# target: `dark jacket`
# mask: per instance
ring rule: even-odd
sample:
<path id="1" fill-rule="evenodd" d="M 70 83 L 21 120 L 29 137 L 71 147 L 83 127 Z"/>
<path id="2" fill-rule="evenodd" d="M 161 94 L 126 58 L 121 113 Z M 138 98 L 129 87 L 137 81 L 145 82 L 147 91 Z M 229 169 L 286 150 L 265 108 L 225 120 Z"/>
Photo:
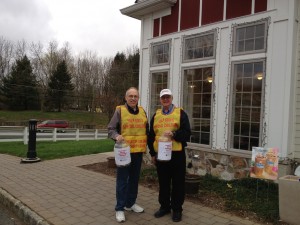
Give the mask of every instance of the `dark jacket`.
<path id="1" fill-rule="evenodd" d="M 187 142 L 190 141 L 191 131 L 189 120 L 187 114 L 181 108 L 180 113 L 180 125 L 179 129 L 174 132 L 174 136 L 173 137 L 175 141 L 181 142 L 183 150 L 187 145 Z M 156 115 L 156 112 L 151 119 L 150 124 L 150 129 L 148 137 L 148 142 L 149 152 L 151 156 L 155 156 L 156 154 L 155 150 L 154 149 L 153 144 L 155 140 L 155 134 L 153 129 L 154 119 Z"/>

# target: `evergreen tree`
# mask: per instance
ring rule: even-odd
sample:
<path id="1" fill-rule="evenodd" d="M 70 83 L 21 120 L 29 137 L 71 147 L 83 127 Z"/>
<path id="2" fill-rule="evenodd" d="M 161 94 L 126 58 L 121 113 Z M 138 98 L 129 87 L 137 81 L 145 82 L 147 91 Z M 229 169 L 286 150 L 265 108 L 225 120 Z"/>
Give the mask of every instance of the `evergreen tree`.
<path id="1" fill-rule="evenodd" d="M 16 61 L 15 65 L 12 67 L 12 71 L 8 76 L 3 78 L 0 88 L 3 103 L 7 105 L 9 109 L 16 110 L 30 110 L 39 108 L 39 98 L 36 78 L 32 71 L 31 63 L 30 62 L 26 55 L 21 59 Z"/>
<path id="2" fill-rule="evenodd" d="M 67 104 L 70 98 L 72 91 L 74 88 L 73 84 L 71 82 L 71 74 L 68 72 L 66 63 L 64 60 L 58 64 L 56 69 L 52 75 L 51 74 L 50 80 L 48 84 L 48 86 L 46 106 L 48 109 L 56 109 L 60 112 L 63 107 Z"/>

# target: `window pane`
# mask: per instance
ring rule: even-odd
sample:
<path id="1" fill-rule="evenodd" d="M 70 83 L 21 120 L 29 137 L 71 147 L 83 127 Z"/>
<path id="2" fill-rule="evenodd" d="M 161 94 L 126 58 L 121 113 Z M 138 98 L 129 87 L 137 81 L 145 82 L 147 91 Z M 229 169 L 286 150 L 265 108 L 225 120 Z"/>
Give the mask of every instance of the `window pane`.
<path id="1" fill-rule="evenodd" d="M 234 125 L 234 134 L 236 135 L 240 135 L 240 122 L 235 122 Z"/>
<path id="2" fill-rule="evenodd" d="M 210 142 L 209 137 L 210 139 L 210 134 L 208 133 L 203 133 L 202 131 L 201 136 L 201 143 L 204 144 L 209 145 Z"/>
<path id="3" fill-rule="evenodd" d="M 254 122 L 259 122 L 260 120 L 260 108 L 252 108 L 251 117 L 251 121 Z"/>
<path id="4" fill-rule="evenodd" d="M 263 37 L 265 34 L 265 28 L 264 24 L 261 24 L 256 26 L 256 31 L 255 36 L 258 37 Z"/>
<path id="5" fill-rule="evenodd" d="M 255 45 L 254 50 L 257 50 L 265 48 L 264 47 L 264 38 L 257 38 L 255 42 Z"/>
<path id="6" fill-rule="evenodd" d="M 243 80 L 243 91 L 246 92 L 251 92 L 252 88 L 252 78 L 246 78 L 244 79 Z"/>
<path id="7" fill-rule="evenodd" d="M 253 39 L 254 37 L 255 26 L 250 26 L 246 28 L 245 40 L 246 39 Z"/>
<path id="8" fill-rule="evenodd" d="M 250 121 L 250 108 L 242 108 L 241 111 L 241 120 L 244 121 Z"/>
<path id="9" fill-rule="evenodd" d="M 252 147 L 259 147 L 259 139 L 257 138 L 250 138 L 250 149 L 252 149 Z"/>
<path id="10" fill-rule="evenodd" d="M 245 50 L 245 41 L 244 40 L 242 41 L 238 41 L 237 44 L 237 52 L 244 52 Z"/>
<path id="11" fill-rule="evenodd" d="M 233 145 L 234 149 L 240 149 L 239 144 L 240 143 L 239 136 L 234 136 Z"/>
<path id="12" fill-rule="evenodd" d="M 236 121 L 240 121 L 241 112 L 241 108 L 240 107 L 236 107 L 235 110 L 235 115 L 234 113 L 235 119 Z"/>
<path id="13" fill-rule="evenodd" d="M 243 79 L 237 79 L 236 84 L 236 92 L 240 92 L 244 89 L 242 89 Z"/>
<path id="14" fill-rule="evenodd" d="M 240 149 L 245 150 L 249 150 L 249 138 L 247 137 L 240 137 Z"/>
<path id="15" fill-rule="evenodd" d="M 210 132 L 210 120 L 201 120 L 201 131 Z"/>
<path id="16" fill-rule="evenodd" d="M 244 40 L 245 38 L 245 28 L 241 28 L 237 30 L 237 41 Z"/>
<path id="17" fill-rule="evenodd" d="M 261 93 L 253 93 L 253 97 L 252 106 L 260 107 L 261 105 Z"/>
<path id="18" fill-rule="evenodd" d="M 245 43 L 245 51 L 252 51 L 254 48 L 254 40 L 252 39 L 250 40 L 246 40 Z"/>
<path id="19" fill-rule="evenodd" d="M 242 122 L 241 125 L 241 135 L 245 136 L 249 136 L 250 127 L 249 123 Z"/>
<path id="20" fill-rule="evenodd" d="M 250 136 L 255 137 L 259 137 L 259 123 L 251 123 L 251 132 Z"/>
<path id="21" fill-rule="evenodd" d="M 202 107 L 202 118 L 208 118 L 209 119 L 210 118 L 211 108 L 209 107 Z"/>

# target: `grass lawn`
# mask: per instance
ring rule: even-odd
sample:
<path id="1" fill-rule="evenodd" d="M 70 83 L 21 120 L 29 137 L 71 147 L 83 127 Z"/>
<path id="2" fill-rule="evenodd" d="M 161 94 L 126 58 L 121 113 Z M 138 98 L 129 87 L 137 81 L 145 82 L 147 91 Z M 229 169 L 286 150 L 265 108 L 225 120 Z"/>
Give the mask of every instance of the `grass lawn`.
<path id="1" fill-rule="evenodd" d="M 43 160 L 47 160 L 61 158 L 65 158 L 75 156 L 92 154 L 113 151 L 114 142 L 110 139 L 105 139 L 101 140 L 93 140 L 71 141 L 45 142 L 46 141 L 40 142 L 36 142 L 36 148 L 37 156 Z M 0 154 L 7 154 L 17 156 L 22 158 L 26 158 L 28 149 L 28 145 L 26 145 L 22 142 L 0 142 Z"/>

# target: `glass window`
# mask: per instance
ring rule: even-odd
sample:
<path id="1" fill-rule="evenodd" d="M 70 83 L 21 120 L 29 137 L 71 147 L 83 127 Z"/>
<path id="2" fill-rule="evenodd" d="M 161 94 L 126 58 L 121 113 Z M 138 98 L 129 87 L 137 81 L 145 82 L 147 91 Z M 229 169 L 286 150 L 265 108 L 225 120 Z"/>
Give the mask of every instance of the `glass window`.
<path id="1" fill-rule="evenodd" d="M 263 96 L 264 64 L 263 60 L 258 62 L 240 63 L 234 65 L 233 84 L 232 107 L 232 135 L 231 148 L 242 150 L 247 150 L 251 151 L 253 147 L 258 147 L 260 144 L 260 130 L 262 118 L 261 117 L 262 106 Z"/>
<path id="2" fill-rule="evenodd" d="M 266 50 L 266 22 L 258 24 L 252 25 L 238 26 L 234 28 L 234 43 L 233 54 L 237 55 L 240 54 L 250 53 L 263 52 Z"/>
<path id="3" fill-rule="evenodd" d="M 214 33 L 209 33 L 211 34 L 201 35 L 197 35 L 189 36 L 184 38 L 184 46 L 183 61 L 190 61 L 200 59 L 214 58 L 214 47 L 215 49 Z"/>
<path id="4" fill-rule="evenodd" d="M 212 79 L 213 69 L 214 68 L 210 67 L 203 68 L 189 69 L 184 70 L 183 93 L 183 108 L 187 113 L 189 117 L 192 131 L 191 142 L 206 145 L 210 145 L 211 135 L 211 122 L 212 100 Z"/>
<path id="5" fill-rule="evenodd" d="M 152 47 L 152 66 L 155 65 L 167 64 L 169 63 L 170 49 L 170 42 L 168 41 L 169 42 L 165 42 L 157 44 L 153 44 Z"/>
<path id="6" fill-rule="evenodd" d="M 161 90 L 167 88 L 168 88 L 168 72 L 166 71 L 162 72 L 160 72 L 152 73 L 151 91 L 151 95 L 150 118 L 156 111 L 158 109 L 161 107 L 159 95 Z"/>

